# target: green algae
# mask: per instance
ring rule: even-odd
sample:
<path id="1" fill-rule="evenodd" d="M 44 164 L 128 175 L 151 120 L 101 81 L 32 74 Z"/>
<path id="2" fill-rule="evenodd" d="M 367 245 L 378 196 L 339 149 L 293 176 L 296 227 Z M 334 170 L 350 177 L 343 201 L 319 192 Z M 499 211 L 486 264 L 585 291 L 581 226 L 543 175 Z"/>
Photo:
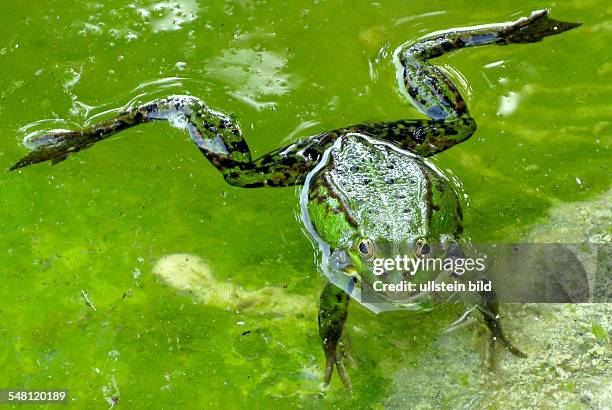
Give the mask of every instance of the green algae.
<path id="1" fill-rule="evenodd" d="M 501 372 L 493 381 L 482 378 L 478 343 L 467 329 L 440 336 L 440 332 L 461 313 L 462 307 L 446 306 L 429 314 L 392 313 L 378 316 L 352 305 L 348 328 L 356 369 L 348 368 L 356 391 L 350 396 L 335 378 L 327 392 L 321 389 L 323 358 L 316 325 L 317 300 L 324 281 L 316 270 L 312 247 L 296 220 L 297 195 L 294 189 L 246 190 L 229 187 L 180 132 L 164 124 L 151 124 L 129 131 L 52 167 L 43 165 L 0 176 L 0 302 L 0 388 L 67 388 L 74 408 L 184 408 L 505 408 L 525 402 L 547 404 L 557 400 L 568 408 L 606 408 L 611 382 L 609 305 L 505 307 L 504 322 L 513 340 L 531 355 L 524 362 L 504 355 Z M 443 67 L 456 69 L 468 81 L 460 87 L 480 128 L 469 141 L 438 156 L 436 165 L 461 181 L 468 198 L 465 230 L 476 241 L 513 241 L 610 242 L 610 118 L 609 5 L 601 0 L 558 4 L 529 1 L 520 3 L 443 3 L 369 2 L 348 5 L 340 2 L 192 2 L 111 1 L 99 2 L 56 1 L 0 4 L 0 114 L 0 159 L 7 167 L 23 154 L 21 126 L 43 119 L 64 119 L 35 126 L 27 131 L 83 124 L 95 115 L 124 104 L 174 93 L 190 93 L 237 117 L 256 156 L 278 147 L 290 139 L 352 123 L 419 116 L 398 92 L 390 51 L 406 41 L 444 28 L 501 21 L 552 5 L 554 18 L 585 23 L 581 28 L 530 46 L 486 47 L 457 53 L 439 60 Z M 176 254 L 195 255 L 205 261 L 215 301 L 185 287 L 178 291 L 153 272 L 157 264 Z"/>

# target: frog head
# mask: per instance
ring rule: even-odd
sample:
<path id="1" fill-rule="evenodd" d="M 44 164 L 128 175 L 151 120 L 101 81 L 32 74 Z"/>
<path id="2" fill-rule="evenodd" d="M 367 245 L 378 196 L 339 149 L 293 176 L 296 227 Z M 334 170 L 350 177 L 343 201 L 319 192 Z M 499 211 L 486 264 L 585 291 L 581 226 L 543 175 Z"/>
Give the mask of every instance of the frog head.
<path id="1" fill-rule="evenodd" d="M 436 278 L 442 272 L 425 267 L 425 260 L 430 259 L 444 260 L 458 240 L 453 231 L 441 232 L 428 229 L 429 226 L 421 226 L 413 231 L 407 231 L 404 237 L 393 237 L 389 235 L 381 235 L 363 230 L 344 232 L 347 240 L 337 243 L 334 248 L 330 250 L 327 269 L 333 271 L 336 276 L 341 275 L 352 278 L 355 286 L 360 289 L 362 302 L 387 302 L 399 304 L 409 301 L 420 292 L 404 290 L 400 291 L 381 285 L 395 285 L 408 282 L 417 285 Z M 369 299 L 364 292 L 366 288 L 369 293 Z"/>
<path id="2" fill-rule="evenodd" d="M 363 289 L 375 283 L 396 284 L 406 281 L 417 283 L 435 278 L 436 272 L 425 271 L 414 264 L 420 259 L 435 258 L 444 259 L 452 245 L 457 243 L 462 229 L 462 215 L 459 200 L 449 181 L 436 169 L 419 159 L 396 153 L 391 150 L 359 142 L 351 145 L 351 153 L 363 149 L 357 168 L 343 163 L 342 152 L 332 152 L 332 160 L 309 182 L 307 201 L 305 209 L 311 228 L 311 234 L 327 252 L 322 269 L 329 279 L 356 298 L 353 289 L 357 288 L 363 295 Z M 386 301 L 398 302 L 397 297 L 406 297 L 395 292 L 386 295 L 384 291 L 381 295 Z"/>

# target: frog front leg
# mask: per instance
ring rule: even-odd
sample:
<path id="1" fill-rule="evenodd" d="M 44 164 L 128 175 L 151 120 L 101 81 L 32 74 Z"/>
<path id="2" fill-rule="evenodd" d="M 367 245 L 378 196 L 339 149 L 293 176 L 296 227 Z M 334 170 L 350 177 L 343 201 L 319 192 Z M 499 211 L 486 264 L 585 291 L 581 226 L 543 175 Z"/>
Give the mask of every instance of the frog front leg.
<path id="1" fill-rule="evenodd" d="M 328 386 L 330 382 L 333 372 L 335 366 L 342 381 L 346 388 L 352 390 L 352 385 L 343 363 L 342 338 L 344 327 L 348 313 L 349 297 L 342 289 L 330 283 L 328 283 L 322 292 L 320 299 L 320 307 L 318 317 L 319 329 L 319 333 L 326 359 L 324 378 L 324 385 Z"/>
<path id="2" fill-rule="evenodd" d="M 401 76 L 407 95 L 418 110 L 430 118 L 421 120 L 406 120 L 369 124 L 358 124 L 341 130 L 369 134 L 393 143 L 402 148 L 410 150 L 422 156 L 430 156 L 443 151 L 468 139 L 476 131 L 476 123 L 470 115 L 465 101 L 450 77 L 437 67 L 429 63 L 429 60 L 463 48 L 485 45 L 505 45 L 515 43 L 530 43 L 537 42 L 548 36 L 559 34 L 581 24 L 553 20 L 548 17 L 548 10 L 534 11 L 530 16 L 511 22 L 475 27 L 453 29 L 432 34 L 414 43 L 410 43 L 399 48 L 395 56 L 402 72 Z"/>
<path id="3" fill-rule="evenodd" d="M 153 121 L 166 120 L 179 127 L 187 129 L 193 141 L 206 158 L 218 169 L 229 184 L 241 187 L 273 187 L 294 185 L 303 183 L 307 173 L 316 165 L 322 154 L 340 134 L 336 132 L 324 133 L 302 139 L 294 143 L 253 160 L 248 146 L 237 123 L 228 116 L 210 108 L 200 99 L 190 96 L 172 96 L 153 101 L 121 113 L 115 117 L 80 130 L 66 131 L 53 131 L 27 141 L 34 149 L 9 169 L 12 170 L 45 161 L 56 163 L 75 153 L 128 128 Z"/>

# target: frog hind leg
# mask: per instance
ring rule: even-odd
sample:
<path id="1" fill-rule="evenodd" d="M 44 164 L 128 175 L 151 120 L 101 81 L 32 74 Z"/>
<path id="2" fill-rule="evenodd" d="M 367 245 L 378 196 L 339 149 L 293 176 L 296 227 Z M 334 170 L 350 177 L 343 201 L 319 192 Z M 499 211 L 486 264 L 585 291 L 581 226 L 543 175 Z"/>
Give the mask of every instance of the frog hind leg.
<path id="1" fill-rule="evenodd" d="M 402 120 L 393 122 L 366 124 L 359 124 L 343 129 L 342 132 L 357 132 L 367 134 L 393 143 L 402 148 L 410 150 L 422 156 L 430 156 L 443 151 L 468 139 L 476 131 L 476 123 L 470 115 L 466 104 L 458 89 L 446 73 L 430 63 L 429 60 L 463 48 L 485 45 L 505 45 L 513 43 L 530 43 L 537 42 L 548 36 L 559 34 L 581 24 L 558 21 L 549 18 L 547 10 L 539 10 L 526 17 L 510 22 L 481 26 L 453 29 L 434 33 L 413 43 L 409 43 L 400 47 L 396 54 L 403 84 L 408 97 L 419 111 L 427 116 L 430 120 Z"/>
<path id="2" fill-rule="evenodd" d="M 272 187 L 302 184 L 306 175 L 317 163 L 325 149 L 338 137 L 337 133 L 325 133 L 302 139 L 294 143 L 252 161 L 250 150 L 237 123 L 228 116 L 210 108 L 200 99 L 190 96 L 169 96 L 125 111 L 110 119 L 80 130 L 66 131 L 55 131 L 30 139 L 27 143 L 34 149 L 8 170 L 13 170 L 44 161 L 50 161 L 55 164 L 64 160 L 67 156 L 87 148 L 100 141 L 128 128 L 144 123 L 165 120 L 177 127 L 187 129 L 193 141 L 202 153 L 222 174 L 226 181 L 232 185 L 242 187 Z"/>
<path id="3" fill-rule="evenodd" d="M 323 382 L 325 387 L 329 385 L 335 366 L 342 382 L 347 389 L 352 390 L 352 385 L 343 362 L 343 353 L 342 336 L 348 313 L 349 297 L 343 290 L 332 284 L 328 283 L 322 292 L 320 299 L 320 307 L 318 317 L 319 333 L 326 359 L 324 378 Z"/>
<path id="4" fill-rule="evenodd" d="M 488 329 L 489 352 L 488 357 L 488 364 L 489 370 L 493 371 L 496 367 L 497 362 L 496 355 L 497 347 L 500 346 L 504 348 L 516 357 L 525 358 L 528 356 L 507 340 L 502 329 L 498 305 L 497 301 L 495 299 L 494 301 L 478 306 L 478 308 L 481 312 L 485 324 Z"/>
<path id="5" fill-rule="evenodd" d="M 308 172 L 314 168 L 325 150 L 340 136 L 353 132 L 373 135 L 424 156 L 434 155 L 468 139 L 475 132 L 476 123 L 470 116 L 466 105 L 457 88 L 443 71 L 430 64 L 428 60 L 461 48 L 481 45 L 535 42 L 547 36 L 561 33 L 579 25 L 552 20 L 545 9 L 513 22 L 477 27 L 451 30 L 436 34 L 399 49 L 398 60 L 403 69 L 402 77 L 409 97 L 420 111 L 428 116 L 430 120 L 403 120 L 383 123 L 359 124 L 305 138 L 254 160 L 238 125 L 229 117 L 208 107 L 200 100 L 191 96 L 172 96 L 129 109 L 110 119 L 80 130 L 66 131 L 54 131 L 28 140 L 33 150 L 9 169 L 13 170 L 44 161 L 59 163 L 69 155 L 89 147 L 99 141 L 133 126 L 157 120 L 167 120 L 178 126 L 186 127 L 199 149 L 222 174 L 228 183 L 239 187 L 286 186 L 303 183 Z"/>

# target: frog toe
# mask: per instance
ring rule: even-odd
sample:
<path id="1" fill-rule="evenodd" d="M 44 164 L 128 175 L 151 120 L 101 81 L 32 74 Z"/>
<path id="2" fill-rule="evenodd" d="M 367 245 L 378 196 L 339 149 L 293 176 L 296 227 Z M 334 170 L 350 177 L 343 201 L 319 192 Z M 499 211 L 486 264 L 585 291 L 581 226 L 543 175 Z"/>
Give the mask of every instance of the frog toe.
<path id="1" fill-rule="evenodd" d="M 499 342 L 503 347 L 513 355 L 520 358 L 526 358 L 527 356 L 526 354 L 512 344 L 506 339 L 502 338 Z"/>
<path id="2" fill-rule="evenodd" d="M 333 374 L 334 366 L 337 370 L 338 376 L 339 376 L 344 386 L 350 391 L 352 391 L 352 384 L 349 377 L 343 362 L 342 353 L 335 351 L 326 356 L 326 362 L 324 378 L 323 383 L 324 387 L 328 387 L 331 381 L 331 380 Z"/>
<path id="3" fill-rule="evenodd" d="M 516 357 L 522 358 L 526 358 L 528 356 L 508 341 L 503 335 L 494 335 L 488 332 L 488 344 L 486 354 L 486 367 L 489 372 L 495 372 L 497 367 L 499 350 L 502 348 L 506 350 Z"/>
<path id="4" fill-rule="evenodd" d="M 341 358 L 337 358 L 335 362 L 336 363 L 336 367 L 338 371 L 338 374 L 344 386 L 350 391 L 352 391 L 352 384 L 349 377 L 345 367 L 342 359 Z"/>

